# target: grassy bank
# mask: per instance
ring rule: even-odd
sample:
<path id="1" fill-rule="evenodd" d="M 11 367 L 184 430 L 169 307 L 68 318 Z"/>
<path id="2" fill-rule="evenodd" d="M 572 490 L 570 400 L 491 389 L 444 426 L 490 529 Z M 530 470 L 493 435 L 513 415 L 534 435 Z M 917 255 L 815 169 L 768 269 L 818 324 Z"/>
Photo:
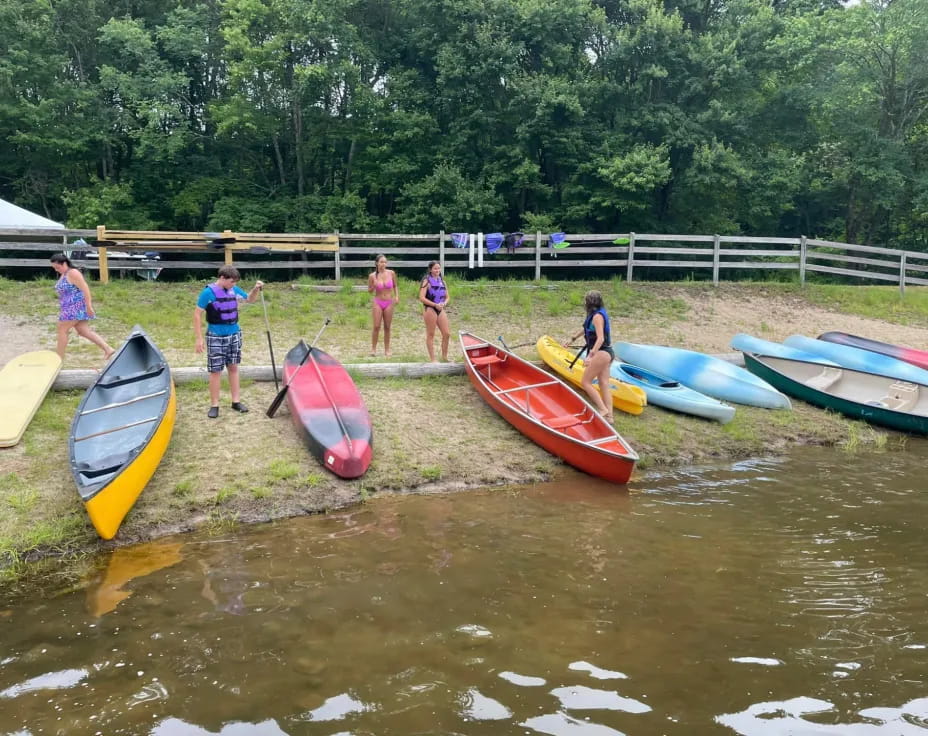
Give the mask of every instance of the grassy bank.
<path id="1" fill-rule="evenodd" d="M 221 532 L 236 524 L 343 507 L 384 491 L 433 491 L 536 481 L 560 472 L 559 462 L 520 435 L 482 403 L 464 376 L 423 379 L 358 379 L 375 424 L 375 455 L 370 471 L 359 481 L 340 481 L 317 465 L 299 442 L 285 411 L 272 421 L 262 415 L 274 394 L 273 383 L 246 384 L 242 396 L 255 410 L 244 416 L 225 410 L 217 423 L 204 418 L 208 403 L 205 383 L 178 386 L 178 418 L 172 442 L 159 470 L 122 527 L 117 544 L 200 527 Z M 577 329 L 583 294 L 591 286 L 603 290 L 619 337 L 640 341 L 654 341 L 716 351 L 733 332 L 752 327 L 760 335 L 778 310 L 813 310 L 840 304 L 841 314 L 862 314 L 896 305 L 890 316 L 900 324 L 926 325 L 921 293 L 911 293 L 902 301 L 881 287 L 821 287 L 803 290 L 783 285 L 726 285 L 717 290 L 698 284 L 555 283 L 529 289 L 515 282 L 465 284 L 452 279 L 452 330 L 464 328 L 492 339 L 502 333 L 510 344 L 531 343 L 542 333 L 562 337 Z M 68 470 L 67 435 L 80 392 L 57 392 L 46 400 L 19 446 L 0 451 L 0 562 L 10 576 L 24 559 L 50 554 L 78 555 L 101 548 L 77 496 Z M 641 417 L 618 415 L 615 426 L 641 454 L 638 479 L 650 469 L 779 453 L 796 444 L 836 445 L 843 451 L 904 447 L 906 439 L 798 403 L 791 413 L 739 407 L 735 420 L 724 426 L 649 407 Z M 347 364 L 368 359 L 370 328 L 369 296 L 347 289 L 320 293 L 298 283 L 270 285 L 267 301 L 278 361 L 297 338 L 314 336 L 325 315 L 334 319 L 319 344 Z M 192 349 L 191 311 L 200 284 L 152 284 L 128 281 L 92 285 L 100 316 L 96 328 L 116 345 L 135 322 L 144 325 L 175 366 L 200 364 Z M 0 280 L 0 313 L 43 348 L 54 343 L 54 304 L 51 280 L 24 283 Z M 423 331 L 414 282 L 402 282 L 392 361 L 424 360 Z M 245 363 L 268 364 L 263 315 L 259 305 L 244 309 Z M 87 367 L 99 363 L 99 351 L 73 339 L 65 367 Z M 723 305 L 764 304 L 752 323 L 733 324 Z M 833 321 L 811 329 L 840 329 Z M 517 351 L 529 358 L 535 353 L 528 345 Z"/>

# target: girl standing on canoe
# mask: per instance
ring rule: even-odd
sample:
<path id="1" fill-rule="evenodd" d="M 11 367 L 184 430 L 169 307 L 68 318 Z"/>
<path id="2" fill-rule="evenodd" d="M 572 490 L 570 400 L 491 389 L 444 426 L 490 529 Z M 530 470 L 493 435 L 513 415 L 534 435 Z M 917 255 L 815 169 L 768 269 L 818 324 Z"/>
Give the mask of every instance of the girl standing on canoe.
<path id="1" fill-rule="evenodd" d="M 572 342 L 582 335 L 586 341 L 581 351 L 587 354 L 581 385 L 587 393 L 597 411 L 609 422 L 613 422 L 612 399 L 609 385 L 611 364 L 614 359 L 609 318 L 605 309 L 601 293 L 595 290 L 586 292 L 584 300 L 587 315 L 582 329 L 568 341 Z M 598 387 L 593 384 L 593 380 L 598 380 Z"/>
<path id="2" fill-rule="evenodd" d="M 368 284 L 368 290 L 373 296 L 372 311 L 373 325 L 370 355 L 375 357 L 381 324 L 383 324 L 385 357 L 390 357 L 391 329 L 394 306 L 399 303 L 399 296 L 397 278 L 395 272 L 386 268 L 387 264 L 386 255 L 380 254 L 375 257 L 375 271 L 369 275 Z"/>
<path id="3" fill-rule="evenodd" d="M 449 301 L 448 290 L 441 273 L 441 264 L 437 261 L 430 261 L 428 271 L 420 285 L 419 300 L 424 306 L 424 318 L 426 329 L 426 344 L 430 362 L 435 362 L 434 343 L 436 325 L 441 333 L 441 357 L 443 362 L 448 362 L 448 351 L 450 336 L 450 328 L 446 309 Z"/>
<path id="4" fill-rule="evenodd" d="M 104 360 L 108 360 L 116 351 L 90 327 L 89 320 L 96 318 L 91 295 L 86 281 L 80 271 L 76 269 L 64 253 L 56 253 L 50 257 L 51 267 L 60 277 L 55 285 L 60 304 L 57 332 L 57 353 L 63 359 L 65 355 L 70 330 L 74 329 L 77 334 L 87 339 L 102 349 L 104 353 Z"/>

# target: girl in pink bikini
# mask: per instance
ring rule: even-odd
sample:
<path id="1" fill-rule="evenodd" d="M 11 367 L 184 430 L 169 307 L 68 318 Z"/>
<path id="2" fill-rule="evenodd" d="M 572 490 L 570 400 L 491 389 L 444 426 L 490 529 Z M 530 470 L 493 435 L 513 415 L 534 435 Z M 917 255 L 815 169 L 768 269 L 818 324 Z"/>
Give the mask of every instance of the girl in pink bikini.
<path id="1" fill-rule="evenodd" d="M 385 357 L 391 357 L 391 329 L 394 306 L 399 303 L 399 296 L 397 278 L 395 272 L 386 268 L 388 260 L 384 254 L 378 254 L 375 260 L 375 271 L 369 275 L 368 284 L 368 290 L 373 296 L 372 311 L 373 323 L 371 349 L 370 356 L 376 355 L 377 347 L 381 325 L 383 324 Z"/>
<path id="2" fill-rule="evenodd" d="M 60 277 L 54 286 L 60 302 L 60 309 L 57 328 L 57 352 L 62 359 L 65 355 L 70 330 L 74 329 L 78 335 L 87 339 L 103 350 L 106 361 L 116 352 L 89 326 L 89 321 L 95 317 L 90 290 L 83 276 L 63 253 L 57 253 L 50 257 L 51 266 Z"/>

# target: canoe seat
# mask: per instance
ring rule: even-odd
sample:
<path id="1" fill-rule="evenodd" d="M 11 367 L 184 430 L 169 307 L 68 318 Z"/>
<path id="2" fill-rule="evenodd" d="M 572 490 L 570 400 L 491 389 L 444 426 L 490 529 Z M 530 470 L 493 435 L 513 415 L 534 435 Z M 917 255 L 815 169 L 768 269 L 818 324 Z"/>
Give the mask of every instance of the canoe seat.
<path id="1" fill-rule="evenodd" d="M 903 381 L 897 381 L 889 386 L 890 394 L 879 400 L 888 408 L 897 411 L 910 411 L 914 406 L 918 398 L 919 392 L 918 385 Z"/>
<path id="2" fill-rule="evenodd" d="M 144 369 L 144 370 L 128 374 L 124 376 L 116 375 L 100 380 L 96 385 L 102 388 L 111 388 L 155 377 L 161 374 L 166 369 L 166 363 L 161 363 L 149 366 Z"/>
<path id="3" fill-rule="evenodd" d="M 490 354 L 492 355 L 478 356 L 471 358 L 472 364 L 477 367 L 489 365 L 502 362 L 502 359 L 496 354 Z"/>
<path id="4" fill-rule="evenodd" d="M 821 373 L 805 381 L 805 384 L 810 387 L 824 392 L 842 377 L 844 371 L 840 368 L 828 366 L 824 366 Z"/>
<path id="5" fill-rule="evenodd" d="M 579 418 L 575 415 L 570 414 L 566 415 L 560 415 L 543 419 L 541 421 L 546 425 L 554 429 L 563 429 L 581 423 Z"/>
<path id="6" fill-rule="evenodd" d="M 114 472 L 130 461 L 135 453 L 133 452 L 125 452 L 123 453 L 115 453 L 99 459 L 91 463 L 80 462 L 75 465 L 75 470 L 86 477 L 91 478 Z"/>

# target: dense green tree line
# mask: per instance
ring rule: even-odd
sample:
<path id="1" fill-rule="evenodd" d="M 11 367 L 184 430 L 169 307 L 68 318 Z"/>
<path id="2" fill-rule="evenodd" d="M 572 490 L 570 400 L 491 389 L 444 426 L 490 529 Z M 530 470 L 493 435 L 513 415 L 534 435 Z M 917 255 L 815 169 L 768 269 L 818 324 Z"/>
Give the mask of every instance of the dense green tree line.
<path id="1" fill-rule="evenodd" d="M 870 0 L 846 8 L 836 0 L 220 0 L 4 0 L 0 10 L 0 195 L 77 227 L 307 231 L 564 230 L 812 235 L 928 251 L 928 1 Z"/>

